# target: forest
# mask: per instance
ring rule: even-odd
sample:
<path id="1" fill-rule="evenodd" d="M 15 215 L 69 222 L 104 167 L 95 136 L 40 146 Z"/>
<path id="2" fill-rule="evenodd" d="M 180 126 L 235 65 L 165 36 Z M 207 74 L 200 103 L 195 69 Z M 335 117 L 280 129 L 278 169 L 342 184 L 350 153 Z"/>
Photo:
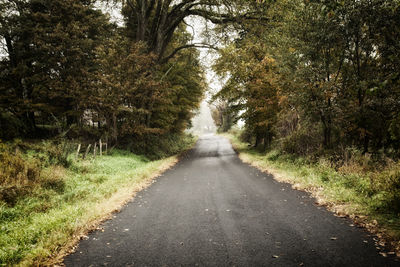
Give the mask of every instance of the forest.
<path id="1" fill-rule="evenodd" d="M 233 132 L 258 152 L 303 159 L 310 164 L 324 163 L 337 172 L 364 174 L 368 186 L 361 192 L 379 202 L 373 209 L 399 217 L 400 204 L 400 0 L 390 0 L 150 0 L 0 0 L 0 196 L 1 220 L 10 221 L 23 215 L 7 215 L 26 205 L 27 195 L 46 202 L 44 195 L 65 194 L 68 187 L 66 169 L 80 174 L 88 166 L 71 159 L 77 144 L 89 145 L 101 139 L 117 151 L 115 156 L 143 163 L 180 153 L 191 141 L 186 132 L 208 88 L 205 66 L 201 62 L 199 48 L 212 50 L 217 55 L 212 69 L 225 84 L 210 100 L 213 118 L 220 132 Z M 25 258 L 29 250 L 22 246 L 13 252 L 0 252 L 0 262 L 15 263 Z M 188 24 L 191 17 L 204 22 L 204 42 L 193 43 L 192 27 Z M 100 7 L 112 7 L 121 15 L 122 22 L 115 21 Z M 48 173 L 60 169 L 63 174 L 57 177 Z M 0 245 L 12 242 L 0 237 Z M 144 156 L 127 156 L 126 151 Z M 47 193 L 32 193 L 39 188 Z M 237 122 L 245 126 L 237 130 Z M 48 258 L 48 254 L 39 256 L 31 257 Z M 360 187 L 355 181 L 351 186 Z"/>

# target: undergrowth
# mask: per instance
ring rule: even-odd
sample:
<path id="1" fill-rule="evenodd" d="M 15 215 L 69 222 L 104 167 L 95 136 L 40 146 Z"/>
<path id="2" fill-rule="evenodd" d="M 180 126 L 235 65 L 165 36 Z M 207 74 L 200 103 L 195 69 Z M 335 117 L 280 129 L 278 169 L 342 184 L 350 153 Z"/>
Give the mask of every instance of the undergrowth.
<path id="1" fill-rule="evenodd" d="M 136 154 L 142 154 L 149 158 L 153 160 L 167 157 L 178 153 L 183 150 L 187 147 L 194 143 L 195 137 L 189 134 L 167 134 L 165 135 L 149 134 L 141 138 L 143 139 L 139 141 L 126 140 L 122 142 L 122 146 Z"/>

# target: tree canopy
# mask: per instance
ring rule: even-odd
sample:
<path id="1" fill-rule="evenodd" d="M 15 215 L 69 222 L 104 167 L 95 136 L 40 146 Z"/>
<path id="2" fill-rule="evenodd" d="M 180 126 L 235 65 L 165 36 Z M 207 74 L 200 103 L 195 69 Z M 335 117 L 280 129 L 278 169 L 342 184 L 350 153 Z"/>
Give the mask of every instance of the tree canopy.
<path id="1" fill-rule="evenodd" d="M 170 134 L 181 134 L 190 124 L 190 120 L 202 97 L 205 87 L 203 71 L 199 63 L 197 50 L 189 46 L 162 63 L 151 44 L 139 38 L 133 38 L 130 34 L 138 25 L 119 26 L 110 22 L 107 16 L 97 9 L 93 1 L 13 0 L 3 1 L 0 7 L 0 36 L 4 43 L 0 68 L 0 88 L 1 138 L 52 136 L 66 131 L 70 137 L 86 136 L 88 138 L 104 137 L 113 141 L 143 143 L 151 137 L 156 138 Z M 184 25 L 180 24 L 175 27 L 164 48 L 170 51 L 189 44 L 191 38 Z M 130 14 L 124 14 L 127 21 L 131 19 Z"/>
<path id="2" fill-rule="evenodd" d="M 109 18 L 95 6 L 96 1 L 72 0 L 7 0 L 0 3 L 0 37 L 2 44 L 2 57 L 0 63 L 0 110 L 1 138 L 9 139 L 19 136 L 31 136 L 52 135 L 67 132 L 72 137 L 84 132 L 87 137 L 106 136 L 115 142 L 130 140 L 147 140 L 149 136 L 155 137 L 182 132 L 190 125 L 190 120 L 207 87 L 196 47 L 214 47 L 208 43 L 193 43 L 193 38 L 187 29 L 187 18 L 195 16 L 215 24 L 214 33 L 226 32 L 226 46 L 218 45 L 220 58 L 215 62 L 214 70 L 227 81 L 224 87 L 214 98 L 216 105 L 213 116 L 224 131 L 228 130 L 236 119 L 245 122 L 245 134 L 248 140 L 267 149 L 276 141 L 287 151 L 302 153 L 346 146 L 356 146 L 366 152 L 383 150 L 390 154 L 398 151 L 400 143 L 399 34 L 399 1 L 371 0 L 350 1 L 302 0 L 249 1 L 239 0 L 104 0 L 103 3 L 119 2 L 124 22 L 122 26 L 110 22 Z"/>
<path id="3" fill-rule="evenodd" d="M 341 146 L 357 146 L 365 152 L 384 150 L 388 153 L 396 152 L 399 148 L 398 127 L 400 110 L 399 71 L 399 53 L 400 23 L 398 14 L 400 6 L 399 1 L 328 1 L 320 0 L 306 1 L 298 0 L 294 1 L 280 0 L 271 4 L 264 15 L 269 19 L 267 26 L 246 22 L 231 45 L 220 51 L 220 57 L 214 68 L 221 75 L 227 77 L 228 81 L 223 90 L 214 97 L 229 102 L 231 116 L 244 120 L 248 141 L 253 139 L 256 145 L 263 143 L 266 148 L 271 145 L 271 135 L 287 152 L 306 153 L 318 151 L 321 146 L 326 149 L 336 149 Z"/>

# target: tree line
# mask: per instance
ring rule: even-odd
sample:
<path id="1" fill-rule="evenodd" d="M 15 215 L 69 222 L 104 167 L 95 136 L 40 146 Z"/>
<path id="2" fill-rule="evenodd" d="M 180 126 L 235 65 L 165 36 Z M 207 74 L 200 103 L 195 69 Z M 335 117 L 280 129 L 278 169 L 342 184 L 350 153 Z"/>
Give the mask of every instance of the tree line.
<path id="1" fill-rule="evenodd" d="M 400 136 L 400 2 L 383 0 L 362 0 L 358 1 L 346 0 L 278 0 L 269 2 L 264 14 L 269 20 L 265 23 L 247 23 L 237 32 L 236 37 L 230 45 L 220 51 L 220 56 L 214 67 L 218 74 L 227 78 L 227 82 L 222 90 L 213 97 L 219 107 L 214 110 L 214 116 L 221 129 L 227 130 L 234 121 L 242 120 L 246 126 L 242 137 L 254 145 L 267 149 L 271 147 L 278 147 L 285 152 L 303 155 L 317 154 L 323 151 L 339 151 L 353 146 L 364 153 L 376 153 L 381 152 L 394 157 L 399 156 Z"/>
<path id="2" fill-rule="evenodd" d="M 60 134 L 65 134 L 70 137 L 82 137 L 93 138 L 105 135 L 112 143 L 127 139 L 139 142 L 161 137 L 170 134 L 181 134 L 188 126 L 194 111 L 202 98 L 205 87 L 203 71 L 198 60 L 198 51 L 189 45 L 192 37 L 186 30 L 186 26 L 177 22 L 172 26 L 170 21 L 163 20 L 159 25 L 151 24 L 155 31 L 149 29 L 146 21 L 157 20 L 158 12 L 171 10 L 171 7 L 154 6 L 148 9 L 145 18 L 138 18 L 134 7 L 148 1 L 126 1 L 122 2 L 123 26 L 110 22 L 110 18 L 96 6 L 96 1 L 78 0 L 9 0 L 0 2 L 0 35 L 1 45 L 0 78 L 0 138 L 8 140 L 18 137 L 49 137 Z M 154 32 L 161 41 L 150 36 Z M 186 49 L 176 50 L 184 45 Z M 168 52 L 168 59 L 162 57 Z M 160 33 L 166 34 L 167 38 Z"/>
<path id="3" fill-rule="evenodd" d="M 258 12 L 255 8 L 265 4 L 254 1 L 236 0 L 68 0 L 5 0 L 0 2 L 0 138 L 7 140 L 15 138 L 44 138 L 56 136 L 93 139 L 101 137 L 111 143 L 124 142 L 139 144 L 143 147 L 161 138 L 173 135 L 180 135 L 190 124 L 190 120 L 199 104 L 206 87 L 203 70 L 199 63 L 197 47 L 212 47 L 206 43 L 192 43 L 193 36 L 188 32 L 186 19 L 191 16 L 201 17 L 217 25 L 230 25 L 259 19 Z M 101 11 L 98 5 L 114 5 L 118 6 L 123 18 L 123 25 L 111 22 L 109 16 Z"/>

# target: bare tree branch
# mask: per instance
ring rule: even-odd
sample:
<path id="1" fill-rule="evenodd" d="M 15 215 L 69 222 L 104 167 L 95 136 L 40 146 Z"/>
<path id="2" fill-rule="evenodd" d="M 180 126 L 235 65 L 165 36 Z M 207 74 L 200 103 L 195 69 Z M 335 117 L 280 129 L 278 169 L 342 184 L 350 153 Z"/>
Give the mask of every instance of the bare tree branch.
<path id="1" fill-rule="evenodd" d="M 184 49 L 193 48 L 206 48 L 216 50 L 218 50 L 219 49 L 215 46 L 209 44 L 203 43 L 192 43 L 194 44 L 189 44 L 178 47 L 167 56 L 161 59 L 161 63 L 165 63 L 172 58 L 180 51 Z"/>

